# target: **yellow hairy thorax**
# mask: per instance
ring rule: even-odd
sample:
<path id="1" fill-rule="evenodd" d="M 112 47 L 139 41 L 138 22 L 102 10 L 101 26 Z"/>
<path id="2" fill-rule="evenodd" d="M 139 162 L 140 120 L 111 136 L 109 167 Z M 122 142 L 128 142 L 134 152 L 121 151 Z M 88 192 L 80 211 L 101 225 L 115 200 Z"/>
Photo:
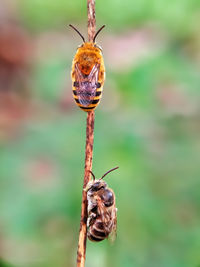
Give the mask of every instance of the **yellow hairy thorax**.
<path id="1" fill-rule="evenodd" d="M 101 52 L 101 50 L 97 47 L 95 47 L 93 43 L 92 43 L 86 42 L 88 43 L 84 43 L 81 47 L 78 48 L 74 61 L 78 63 L 80 71 L 84 74 L 87 75 L 89 75 L 93 67 L 96 63 L 101 64 L 102 57 Z"/>

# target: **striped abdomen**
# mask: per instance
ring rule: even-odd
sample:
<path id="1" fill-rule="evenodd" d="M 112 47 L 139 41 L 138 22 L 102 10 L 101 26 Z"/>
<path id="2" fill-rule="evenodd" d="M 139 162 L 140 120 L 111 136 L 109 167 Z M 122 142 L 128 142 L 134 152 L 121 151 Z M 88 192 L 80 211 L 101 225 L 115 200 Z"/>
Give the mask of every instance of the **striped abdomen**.
<path id="1" fill-rule="evenodd" d="M 100 101 L 102 94 L 102 88 L 100 83 L 98 83 L 95 85 L 94 85 L 96 88 L 97 89 L 93 91 L 89 90 L 85 90 L 82 88 L 80 90 L 79 85 L 79 83 L 78 82 L 74 82 L 73 87 L 73 96 L 77 105 L 83 110 L 86 111 L 90 111 L 96 108 Z M 84 82 L 86 83 L 85 86 L 86 87 L 88 86 L 89 82 Z M 83 87 L 83 83 L 82 82 L 82 86 L 80 87 Z M 91 84 L 90 87 L 91 89 Z"/>
<path id="2" fill-rule="evenodd" d="M 88 238 L 92 241 L 98 242 L 103 240 L 108 237 L 109 233 L 109 232 L 106 231 L 103 223 L 100 219 L 97 218 L 94 222 L 89 228 L 88 233 Z"/>

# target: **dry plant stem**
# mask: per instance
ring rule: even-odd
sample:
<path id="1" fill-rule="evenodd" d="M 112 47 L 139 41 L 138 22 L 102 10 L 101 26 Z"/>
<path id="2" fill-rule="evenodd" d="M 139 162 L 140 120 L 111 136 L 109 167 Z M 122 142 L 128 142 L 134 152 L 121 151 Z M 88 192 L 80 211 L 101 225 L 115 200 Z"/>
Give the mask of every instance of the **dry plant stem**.
<path id="1" fill-rule="evenodd" d="M 88 41 L 91 42 L 92 42 L 95 35 L 96 29 L 96 25 L 95 8 L 95 0 L 87 0 L 87 4 L 88 20 Z"/>
<path id="2" fill-rule="evenodd" d="M 86 246 L 87 236 L 87 193 L 83 190 L 86 186 L 90 179 L 91 175 L 89 171 L 92 170 L 93 147 L 94 133 L 94 121 L 95 115 L 94 111 L 91 111 L 87 113 L 86 139 L 85 156 L 85 169 L 83 187 L 82 197 L 81 214 L 80 227 L 79 238 L 77 256 L 77 267 L 84 267 L 85 265 Z M 87 4 L 88 24 L 88 41 L 92 43 L 93 37 L 94 39 L 96 29 L 95 8 L 95 0 L 87 0 Z"/>
<path id="3" fill-rule="evenodd" d="M 94 120 L 95 116 L 94 111 L 91 111 L 87 113 L 87 120 L 86 137 L 85 158 L 85 169 L 84 178 L 83 189 L 84 189 L 89 181 L 91 176 L 89 171 L 92 170 L 93 147 L 94 133 Z M 82 195 L 81 216 L 80 226 L 79 239 L 77 255 L 77 267 L 84 267 L 85 265 L 86 244 L 87 238 L 87 195 L 86 191 L 83 190 Z"/>

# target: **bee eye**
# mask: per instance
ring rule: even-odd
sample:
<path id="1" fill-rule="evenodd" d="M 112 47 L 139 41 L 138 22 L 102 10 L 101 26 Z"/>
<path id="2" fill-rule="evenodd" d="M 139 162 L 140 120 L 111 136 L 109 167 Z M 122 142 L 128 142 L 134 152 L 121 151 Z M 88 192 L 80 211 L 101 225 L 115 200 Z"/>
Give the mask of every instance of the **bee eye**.
<path id="1" fill-rule="evenodd" d="M 102 195 L 101 197 L 104 202 L 104 205 L 107 207 L 109 207 L 113 205 L 114 199 L 113 194 L 110 190 L 106 189 Z"/>
<path id="2" fill-rule="evenodd" d="M 96 44 L 93 46 L 101 50 L 102 52 L 102 48 L 98 45 Z"/>
<path id="3" fill-rule="evenodd" d="M 93 184 L 91 188 L 91 189 L 93 192 L 97 192 L 101 187 L 100 186 L 100 182 L 97 182 Z"/>

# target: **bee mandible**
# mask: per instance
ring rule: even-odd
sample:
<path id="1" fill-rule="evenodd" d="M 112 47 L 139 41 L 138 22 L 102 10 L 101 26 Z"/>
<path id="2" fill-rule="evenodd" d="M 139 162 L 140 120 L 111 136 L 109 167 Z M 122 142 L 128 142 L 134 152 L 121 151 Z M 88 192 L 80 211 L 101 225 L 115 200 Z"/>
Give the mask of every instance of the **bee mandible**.
<path id="1" fill-rule="evenodd" d="M 95 242 L 101 241 L 109 237 L 113 242 L 116 235 L 117 219 L 116 212 L 117 210 L 115 204 L 115 195 L 112 189 L 108 188 L 107 183 L 103 179 L 107 174 L 119 167 L 115 167 L 104 174 L 101 178 L 96 180 L 94 174 L 90 171 L 94 179 L 88 183 L 85 189 L 87 193 L 87 197 L 88 205 L 87 209 L 88 213 L 87 225 L 88 229 L 88 234 L 87 232 L 88 238 L 92 241 L 97 241 Z"/>
<path id="2" fill-rule="evenodd" d="M 83 110 L 87 112 L 95 109 L 99 103 L 102 95 L 103 86 L 105 78 L 105 70 L 102 52 L 101 48 L 96 44 L 95 40 L 100 31 L 106 26 L 104 25 L 97 31 L 94 37 L 92 42 L 86 42 L 83 36 L 75 27 L 70 24 L 69 26 L 71 27 L 79 34 L 83 41 L 83 44 L 78 48 L 73 60 L 72 65 L 71 77 L 72 79 L 72 90 L 74 99 L 77 105 Z"/>

